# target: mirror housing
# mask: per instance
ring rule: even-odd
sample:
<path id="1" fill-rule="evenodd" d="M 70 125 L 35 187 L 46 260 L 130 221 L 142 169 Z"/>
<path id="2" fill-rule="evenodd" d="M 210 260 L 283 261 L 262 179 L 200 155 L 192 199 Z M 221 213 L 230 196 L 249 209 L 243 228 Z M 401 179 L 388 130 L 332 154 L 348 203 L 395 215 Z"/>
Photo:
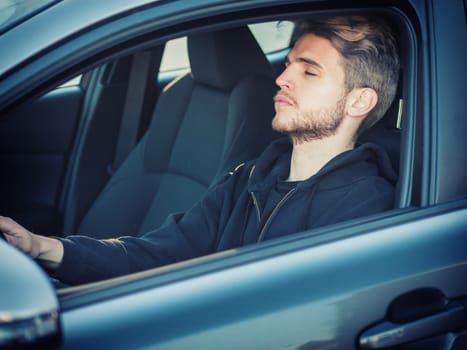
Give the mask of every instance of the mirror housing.
<path id="1" fill-rule="evenodd" d="M 55 291 L 46 274 L 32 259 L 0 238 L 0 281 L 1 286 L 0 291 L 0 348 L 38 349 L 43 348 L 51 349 L 58 348 L 61 338 L 58 301 Z"/>

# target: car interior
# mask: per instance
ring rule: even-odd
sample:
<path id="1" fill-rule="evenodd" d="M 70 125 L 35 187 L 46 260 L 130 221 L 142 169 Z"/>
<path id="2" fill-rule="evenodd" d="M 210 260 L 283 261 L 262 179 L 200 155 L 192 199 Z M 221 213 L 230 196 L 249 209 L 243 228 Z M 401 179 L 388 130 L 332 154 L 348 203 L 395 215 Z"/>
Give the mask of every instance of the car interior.
<path id="1" fill-rule="evenodd" d="M 211 184 L 243 161 L 254 158 L 276 136 L 269 126 L 273 112 L 271 100 L 275 90 L 272 68 L 250 32 L 245 26 L 221 31 L 202 33 L 188 37 L 188 49 L 190 60 L 191 72 L 179 77 L 166 88 L 159 97 L 149 128 L 141 140 L 110 179 L 77 227 L 77 232 L 103 238 L 127 234 L 141 234 L 159 226 L 170 213 L 187 209 L 196 202 Z M 78 175 L 73 192 L 80 194 L 87 190 Z M 81 162 L 93 154 L 80 154 Z M 234 54 L 240 51 L 245 53 L 240 56 Z"/>
<path id="2" fill-rule="evenodd" d="M 99 238 L 106 238 L 124 235 L 140 235 L 159 226 L 170 213 L 187 210 L 202 196 L 205 191 L 241 163 L 256 157 L 278 134 L 271 130 L 270 121 L 274 113 L 272 98 L 276 90 L 275 79 L 287 51 L 268 59 L 246 25 L 221 30 L 197 32 L 187 37 L 190 71 L 177 77 L 162 89 L 156 84 L 164 46 L 160 44 L 110 61 L 83 74 L 79 86 L 55 89 L 37 99 L 14 108 L 0 120 L 0 142 L 3 152 L 0 157 L 8 169 L 0 175 L 3 196 L 0 200 L 0 212 L 14 218 L 33 231 L 51 235 L 84 234 Z M 380 143 L 388 151 L 395 170 L 399 171 L 402 86 L 400 82 L 399 95 L 385 117 L 375 126 L 364 134 L 359 141 Z M 24 145 L 19 142 L 21 138 L 29 140 Z"/>

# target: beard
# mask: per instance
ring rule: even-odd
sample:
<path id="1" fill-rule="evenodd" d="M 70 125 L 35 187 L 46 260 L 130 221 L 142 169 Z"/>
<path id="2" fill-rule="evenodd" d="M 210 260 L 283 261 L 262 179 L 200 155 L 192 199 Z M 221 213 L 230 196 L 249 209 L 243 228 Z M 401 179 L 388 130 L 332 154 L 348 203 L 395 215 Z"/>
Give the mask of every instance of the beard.
<path id="1" fill-rule="evenodd" d="M 308 141 L 323 139 L 335 135 L 344 118 L 345 104 L 345 95 L 338 101 L 334 107 L 327 108 L 323 108 L 316 110 L 300 111 L 296 102 L 296 101 L 287 96 L 293 103 L 296 108 L 296 115 L 290 118 L 288 122 L 282 122 L 278 112 L 272 122 L 273 129 L 289 136 L 294 144 L 300 144 Z"/>

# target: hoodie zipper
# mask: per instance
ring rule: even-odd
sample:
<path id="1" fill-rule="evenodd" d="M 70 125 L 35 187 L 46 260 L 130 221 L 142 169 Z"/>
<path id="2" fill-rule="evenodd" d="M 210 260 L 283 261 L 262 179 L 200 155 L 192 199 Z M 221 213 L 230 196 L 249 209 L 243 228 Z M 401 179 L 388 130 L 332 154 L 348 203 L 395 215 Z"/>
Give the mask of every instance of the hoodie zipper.
<path id="1" fill-rule="evenodd" d="M 272 220 L 276 215 L 278 211 L 283 205 L 292 195 L 296 190 L 296 188 L 292 188 L 292 189 L 288 191 L 275 207 L 269 216 L 262 229 L 258 238 L 257 242 L 260 242 L 264 237 L 267 228 Z M 253 198 L 253 202 L 257 210 L 259 222 L 260 222 L 261 217 L 260 216 L 260 212 L 258 204 L 255 196 L 253 192 L 252 194 Z"/>
<path id="2" fill-rule="evenodd" d="M 261 220 L 261 215 L 259 205 L 257 201 L 255 193 L 252 192 L 251 194 L 252 196 L 254 206 L 256 209 L 257 216 L 258 218 L 258 222 L 262 221 Z"/>

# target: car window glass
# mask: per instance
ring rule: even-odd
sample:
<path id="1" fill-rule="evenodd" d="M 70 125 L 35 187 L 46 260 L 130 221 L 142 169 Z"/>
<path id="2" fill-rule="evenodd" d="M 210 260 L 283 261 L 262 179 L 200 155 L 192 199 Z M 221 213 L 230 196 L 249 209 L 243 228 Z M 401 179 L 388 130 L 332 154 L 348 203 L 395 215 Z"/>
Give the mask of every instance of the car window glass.
<path id="1" fill-rule="evenodd" d="M 286 21 L 275 21 L 248 25 L 263 51 L 267 54 L 286 49 L 289 45 L 293 29 L 293 25 L 292 22 Z M 189 68 L 189 61 L 188 57 L 186 37 L 183 37 L 167 42 L 165 50 L 162 59 L 160 71 L 164 72 Z"/>
<path id="2" fill-rule="evenodd" d="M 81 81 L 82 75 L 79 75 L 75 77 L 58 86 L 57 88 L 73 86 L 75 86 L 79 85 Z"/>
<path id="3" fill-rule="evenodd" d="M 288 48 L 294 27 L 292 22 L 288 21 L 275 21 L 248 25 L 259 44 L 265 54 L 270 54 Z M 181 37 L 167 42 L 165 48 L 161 63 L 160 72 L 165 73 L 189 69 L 189 61 L 187 49 L 187 37 Z M 66 82 L 58 87 L 74 86 L 79 85 L 81 76 L 78 76 Z"/>
<path id="4" fill-rule="evenodd" d="M 164 51 L 161 63 L 160 71 L 164 72 L 182 69 L 187 69 L 189 66 L 189 62 L 187 48 L 187 37 L 182 37 L 177 39 L 171 40 L 167 42 Z"/>
<path id="5" fill-rule="evenodd" d="M 266 54 L 271 53 L 288 48 L 289 46 L 294 26 L 292 22 L 288 21 L 282 21 L 278 22 L 277 21 L 273 22 L 270 22 L 254 24 L 249 26 L 249 27 L 259 44 L 262 49 Z"/>

